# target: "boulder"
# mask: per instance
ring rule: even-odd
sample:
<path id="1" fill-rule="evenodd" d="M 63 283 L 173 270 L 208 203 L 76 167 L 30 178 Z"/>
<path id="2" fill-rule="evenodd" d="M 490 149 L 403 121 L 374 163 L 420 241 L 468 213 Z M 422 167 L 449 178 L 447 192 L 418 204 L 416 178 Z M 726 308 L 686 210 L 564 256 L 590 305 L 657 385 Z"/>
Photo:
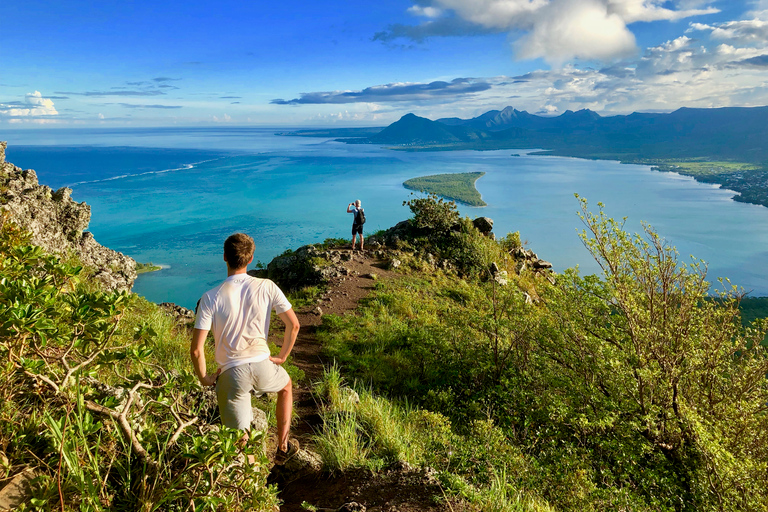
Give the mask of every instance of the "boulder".
<path id="1" fill-rule="evenodd" d="M 252 412 L 253 418 L 251 422 L 251 426 L 253 430 L 257 431 L 268 432 L 269 425 L 266 413 L 261 409 L 257 407 L 253 407 Z"/>
<path id="2" fill-rule="evenodd" d="M 483 234 L 487 236 L 492 232 L 493 226 L 493 220 L 487 217 L 479 217 L 473 220 L 473 225 Z"/>
<path id="3" fill-rule="evenodd" d="M 257 277 L 268 278 L 274 281 L 285 290 L 293 290 L 315 285 L 326 284 L 332 279 L 341 277 L 344 267 L 331 261 L 328 257 L 335 258 L 326 251 L 319 251 L 314 245 L 305 245 L 294 251 L 288 251 L 274 258 L 267 266 L 266 270 L 250 270 L 248 274 Z M 344 253 L 340 253 L 339 259 L 344 260 Z"/>

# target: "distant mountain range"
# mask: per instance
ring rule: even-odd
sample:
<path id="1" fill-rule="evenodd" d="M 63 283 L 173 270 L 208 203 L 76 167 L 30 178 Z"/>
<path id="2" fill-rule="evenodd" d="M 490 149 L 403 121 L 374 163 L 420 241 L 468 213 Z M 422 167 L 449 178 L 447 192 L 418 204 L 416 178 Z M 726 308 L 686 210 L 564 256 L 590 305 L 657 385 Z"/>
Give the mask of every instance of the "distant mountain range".
<path id="1" fill-rule="evenodd" d="M 549 150 L 555 154 L 596 158 L 615 158 L 626 160 L 667 159 L 705 157 L 762 163 L 768 160 L 768 107 L 701 109 L 682 108 L 671 113 L 634 113 L 629 115 L 604 117 L 590 110 L 568 111 L 557 117 L 538 116 L 509 107 L 500 111 L 493 110 L 472 119 L 446 118 L 433 121 L 409 114 L 374 135 L 346 141 L 408 146 L 418 149 L 484 149 L 539 148 Z"/>
<path id="2" fill-rule="evenodd" d="M 502 110 L 492 110 L 472 119 L 446 118 L 433 121 L 410 113 L 385 128 L 310 130 L 294 132 L 289 135 L 336 137 L 342 142 L 360 144 L 377 144 L 410 151 L 520 149 L 538 149 L 547 154 L 595 159 L 610 159 L 630 163 L 651 164 L 656 170 L 677 172 L 707 183 L 715 183 L 737 192 L 735 200 L 768 206 L 768 106 L 706 109 L 682 108 L 670 113 L 639 113 L 604 117 L 590 110 L 568 111 L 558 116 L 539 116 L 507 107 Z"/>

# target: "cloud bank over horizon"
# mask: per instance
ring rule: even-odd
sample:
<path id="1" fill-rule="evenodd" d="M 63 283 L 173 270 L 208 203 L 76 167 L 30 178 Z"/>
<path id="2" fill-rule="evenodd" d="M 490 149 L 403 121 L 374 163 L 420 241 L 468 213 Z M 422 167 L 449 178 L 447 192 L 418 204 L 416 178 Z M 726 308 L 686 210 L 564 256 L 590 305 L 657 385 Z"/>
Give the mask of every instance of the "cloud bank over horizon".
<path id="1" fill-rule="evenodd" d="M 635 37 L 627 25 L 639 22 L 674 21 L 695 16 L 718 13 L 719 9 L 709 6 L 714 1 L 618 0 L 423 0 L 410 7 L 409 13 L 424 20 L 418 25 L 394 24 L 384 31 L 375 34 L 374 39 L 386 41 L 405 38 L 420 42 L 429 37 L 470 36 L 486 33 L 507 32 L 513 39 L 512 45 L 517 59 L 542 59 L 552 64 L 561 65 L 570 59 L 599 60 L 621 58 L 632 54 L 637 50 Z M 671 3 L 673 8 L 663 7 Z M 696 4 L 700 8 L 689 8 Z"/>

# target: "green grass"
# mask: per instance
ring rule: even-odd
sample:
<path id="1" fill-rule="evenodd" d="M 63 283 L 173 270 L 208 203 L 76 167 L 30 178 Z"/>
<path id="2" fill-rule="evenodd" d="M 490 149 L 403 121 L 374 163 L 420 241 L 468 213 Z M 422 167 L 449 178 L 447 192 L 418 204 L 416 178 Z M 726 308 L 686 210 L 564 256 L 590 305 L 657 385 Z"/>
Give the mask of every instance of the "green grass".
<path id="1" fill-rule="evenodd" d="M 404 182 L 403 186 L 408 189 L 434 194 L 472 206 L 487 206 L 475 186 L 476 181 L 484 175 L 484 172 L 472 172 L 468 173 L 455 173 L 431 175 L 410 179 Z"/>
<path id="2" fill-rule="evenodd" d="M 461 503 L 461 510 L 548 512 L 554 510 L 534 489 L 518 486 L 519 477 L 511 472 L 523 472 L 530 464 L 523 454 L 506 449 L 504 438 L 499 429 L 487 421 L 476 423 L 471 436 L 459 436 L 452 432 L 450 420 L 441 414 L 418 408 L 406 402 L 390 400 L 376 395 L 369 389 L 357 389 L 359 400 L 351 399 L 352 391 L 345 383 L 338 368 L 334 366 L 326 371 L 322 381 L 316 384 L 314 392 L 322 408 L 323 428 L 314 438 L 315 445 L 324 462 L 325 469 L 331 473 L 342 472 L 355 468 L 363 468 L 377 472 L 400 461 L 416 467 L 430 467 L 435 471 L 442 490 L 436 499 L 450 498 Z M 477 466 L 489 467 L 488 479 L 479 481 L 474 474 Z"/>

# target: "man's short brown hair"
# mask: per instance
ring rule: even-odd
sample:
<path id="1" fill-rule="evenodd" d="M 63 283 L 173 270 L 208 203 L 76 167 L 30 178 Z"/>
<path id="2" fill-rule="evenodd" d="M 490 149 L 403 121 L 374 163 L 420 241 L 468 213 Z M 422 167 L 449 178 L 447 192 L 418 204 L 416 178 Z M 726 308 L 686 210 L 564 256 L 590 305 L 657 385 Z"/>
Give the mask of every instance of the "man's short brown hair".
<path id="1" fill-rule="evenodd" d="M 224 257 L 231 269 L 240 269 L 246 267 L 251 260 L 255 249 L 255 244 L 253 239 L 248 235 L 241 233 L 237 233 L 228 237 L 224 244 Z"/>

